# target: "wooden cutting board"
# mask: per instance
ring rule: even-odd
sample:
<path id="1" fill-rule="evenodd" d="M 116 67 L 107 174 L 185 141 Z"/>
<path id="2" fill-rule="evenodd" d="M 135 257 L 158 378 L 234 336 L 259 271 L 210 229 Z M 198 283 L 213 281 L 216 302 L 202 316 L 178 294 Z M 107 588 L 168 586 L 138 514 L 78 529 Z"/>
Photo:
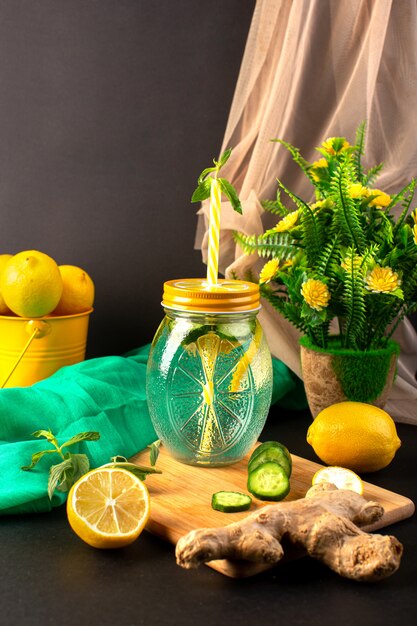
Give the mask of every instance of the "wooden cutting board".
<path id="1" fill-rule="evenodd" d="M 180 537 L 194 529 L 202 527 L 220 527 L 242 519 L 252 512 L 270 503 L 257 501 L 254 497 L 250 511 L 238 513 L 222 513 L 211 508 L 211 498 L 213 493 L 222 490 L 247 493 L 247 458 L 236 464 L 225 467 L 213 468 L 195 467 L 176 462 L 162 446 L 156 467 L 161 470 L 162 474 L 148 476 L 146 482 L 151 498 L 151 513 L 146 529 L 155 534 L 171 542 L 175 545 Z M 379 502 L 384 508 L 385 514 L 379 521 L 371 526 L 365 527 L 367 531 L 381 528 L 411 516 L 415 511 L 414 503 L 407 498 L 369 483 L 364 483 L 364 497 Z M 311 484 L 313 474 L 323 466 L 292 454 L 293 466 L 291 481 L 291 491 L 285 500 L 293 500 L 304 497 Z M 226 560 L 216 560 L 207 565 L 230 577 L 247 577 L 268 569 L 273 566 L 266 564 L 253 564 L 246 562 L 234 562 Z M 133 456 L 132 461 L 144 465 L 149 465 L 149 449 Z"/>

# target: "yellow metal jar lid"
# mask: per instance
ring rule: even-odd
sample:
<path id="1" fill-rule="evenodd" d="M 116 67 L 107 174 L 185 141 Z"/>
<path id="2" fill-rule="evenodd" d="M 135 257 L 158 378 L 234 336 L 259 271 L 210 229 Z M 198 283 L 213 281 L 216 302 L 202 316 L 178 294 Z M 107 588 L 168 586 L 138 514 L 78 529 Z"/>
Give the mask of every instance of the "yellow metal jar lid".
<path id="1" fill-rule="evenodd" d="M 223 313 L 257 311 L 260 307 L 260 298 L 259 285 L 246 281 L 223 279 L 218 279 L 218 284 L 209 286 L 206 279 L 200 278 L 170 280 L 164 283 L 164 287 L 162 305 L 167 308 L 192 312 Z"/>

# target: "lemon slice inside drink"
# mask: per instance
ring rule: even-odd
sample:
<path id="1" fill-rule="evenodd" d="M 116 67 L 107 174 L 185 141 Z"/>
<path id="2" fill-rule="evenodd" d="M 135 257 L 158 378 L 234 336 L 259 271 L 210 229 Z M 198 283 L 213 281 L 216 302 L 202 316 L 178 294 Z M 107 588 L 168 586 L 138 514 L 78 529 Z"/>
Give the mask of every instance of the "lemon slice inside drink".
<path id="1" fill-rule="evenodd" d="M 255 356 L 259 349 L 262 338 L 262 327 L 257 323 L 254 335 L 247 349 L 241 357 L 231 380 L 230 387 L 230 391 L 233 392 L 239 390 L 242 381 Z"/>
<path id="2" fill-rule="evenodd" d="M 312 481 L 312 485 L 316 485 L 325 482 L 333 483 L 338 489 L 344 489 L 353 491 L 361 495 L 363 494 L 363 483 L 360 477 L 354 472 L 346 468 L 335 466 L 328 466 L 330 467 L 325 467 L 317 471 L 314 475 Z"/>

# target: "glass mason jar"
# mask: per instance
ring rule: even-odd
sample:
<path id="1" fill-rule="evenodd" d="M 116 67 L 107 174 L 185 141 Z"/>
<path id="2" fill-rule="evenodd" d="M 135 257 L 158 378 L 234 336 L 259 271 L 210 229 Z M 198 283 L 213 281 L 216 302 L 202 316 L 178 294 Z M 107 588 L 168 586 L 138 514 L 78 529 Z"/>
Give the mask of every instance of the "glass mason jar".
<path id="1" fill-rule="evenodd" d="M 193 465 L 216 466 L 237 462 L 247 454 L 256 441 L 264 425 L 270 405 L 272 390 L 272 365 L 270 353 L 257 314 L 260 308 L 259 286 L 249 282 L 223 279 L 216 285 L 209 288 L 203 279 L 170 280 L 164 284 L 163 307 L 166 315 L 157 331 L 151 347 L 147 371 L 147 395 L 150 414 L 156 433 L 173 457 L 182 462 Z"/>

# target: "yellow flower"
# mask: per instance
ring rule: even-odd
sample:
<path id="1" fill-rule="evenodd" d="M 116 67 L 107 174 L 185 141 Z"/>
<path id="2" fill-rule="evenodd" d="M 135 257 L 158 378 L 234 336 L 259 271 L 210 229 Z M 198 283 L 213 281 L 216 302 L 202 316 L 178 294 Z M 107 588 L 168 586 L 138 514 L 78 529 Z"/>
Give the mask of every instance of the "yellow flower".
<path id="1" fill-rule="evenodd" d="M 329 198 L 327 198 L 323 200 L 320 200 L 309 206 L 314 211 L 318 210 L 322 208 L 332 208 L 334 204 Z"/>
<path id="2" fill-rule="evenodd" d="M 351 263 L 352 265 L 351 257 L 347 256 L 341 263 L 341 267 L 345 270 L 350 272 L 351 270 Z M 363 259 L 363 257 L 358 255 L 354 255 L 353 261 L 353 265 L 354 269 L 359 269 Z"/>
<path id="3" fill-rule="evenodd" d="M 415 224 L 417 224 L 417 208 L 416 208 L 412 211 L 411 215 Z"/>
<path id="4" fill-rule="evenodd" d="M 357 199 L 358 198 L 364 198 L 368 196 L 369 194 L 369 190 L 360 183 L 355 183 L 351 185 L 350 185 L 348 189 L 348 192 L 351 198 Z"/>
<path id="5" fill-rule="evenodd" d="M 319 181 L 322 177 L 324 173 L 319 171 L 325 169 L 329 166 L 328 165 L 327 161 L 324 157 L 312 163 L 312 165 L 310 169 L 310 174 L 315 181 Z"/>
<path id="6" fill-rule="evenodd" d="M 259 281 L 260 284 L 265 284 L 269 282 L 273 279 L 279 268 L 279 259 L 272 259 L 265 264 L 260 272 Z"/>
<path id="7" fill-rule="evenodd" d="M 374 292 L 383 293 L 389 293 L 395 291 L 400 286 L 401 282 L 397 273 L 393 271 L 390 267 L 381 267 L 377 265 L 365 276 L 365 281 L 367 289 Z"/>
<path id="8" fill-rule="evenodd" d="M 349 142 L 347 142 L 345 138 L 341 137 L 330 137 L 322 143 L 321 148 L 329 154 L 331 155 L 335 155 L 348 149 L 350 146 Z"/>
<path id="9" fill-rule="evenodd" d="M 413 239 L 416 246 L 417 244 L 417 222 L 413 227 L 412 232 L 413 230 Z"/>
<path id="10" fill-rule="evenodd" d="M 279 221 L 275 227 L 268 232 L 272 233 L 279 232 L 284 232 L 288 230 L 294 226 L 298 219 L 299 213 L 299 209 L 291 212 L 286 216 Z"/>
<path id="11" fill-rule="evenodd" d="M 320 311 L 328 305 L 330 298 L 330 293 L 326 284 L 319 280 L 315 279 L 309 279 L 303 283 L 301 290 L 302 295 L 304 299 L 310 307 L 318 311 Z"/>
<path id="12" fill-rule="evenodd" d="M 369 204 L 371 206 L 382 207 L 386 207 L 390 204 L 391 200 L 391 196 L 380 190 L 374 189 L 369 191 L 369 195 L 373 197 Z"/>

